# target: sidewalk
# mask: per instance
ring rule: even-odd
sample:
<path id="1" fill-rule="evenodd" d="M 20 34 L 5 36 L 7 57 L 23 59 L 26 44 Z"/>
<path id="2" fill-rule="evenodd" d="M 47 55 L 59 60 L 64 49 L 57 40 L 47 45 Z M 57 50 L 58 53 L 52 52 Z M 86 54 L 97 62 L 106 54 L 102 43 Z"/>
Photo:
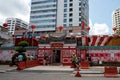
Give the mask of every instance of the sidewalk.
<path id="1" fill-rule="evenodd" d="M 17 69 L 16 68 L 16 66 L 9 67 L 11 66 L 7 65 L 0 65 L 0 73 L 3 73 L 9 71 Z"/>
<path id="2" fill-rule="evenodd" d="M 77 72 L 76 71 L 74 68 L 70 68 L 70 66 L 61 66 L 63 65 L 57 66 L 51 66 L 49 65 L 45 66 L 39 65 L 41 66 L 30 67 L 32 68 L 27 68 L 21 71 L 22 72 L 36 72 L 44 74 L 51 73 L 58 73 L 62 74 L 60 73 L 65 74 L 67 73 L 68 75 L 68 73 L 72 75 L 73 75 Z M 80 69 L 80 72 L 82 76 L 104 76 L 104 66 L 93 66 L 88 69 Z M 9 67 L 11 66 L 7 65 L 0 65 L 0 73 L 8 72 L 16 69 L 16 66 Z M 119 73 L 120 67 L 118 67 L 119 77 L 120 75 L 120 71 Z"/>
<path id="3" fill-rule="evenodd" d="M 74 68 L 70 68 L 70 66 L 35 66 L 37 67 L 28 68 L 22 71 L 25 72 L 36 72 L 45 74 L 48 73 L 66 73 L 64 74 L 68 73 L 73 75 L 77 72 L 76 71 Z M 88 69 L 80 69 L 80 71 L 79 71 L 82 76 L 104 76 L 104 66 L 93 66 Z M 119 66 L 118 69 L 118 73 L 120 69 L 120 68 Z M 120 77 L 120 72 L 119 75 Z"/>
<path id="4" fill-rule="evenodd" d="M 55 72 L 60 73 L 71 73 L 75 70 L 72 68 L 69 67 L 71 66 L 51 66 L 47 65 L 49 66 L 38 66 L 30 68 L 25 69 L 22 71 L 27 72 L 34 72 L 47 73 L 57 73 Z"/>

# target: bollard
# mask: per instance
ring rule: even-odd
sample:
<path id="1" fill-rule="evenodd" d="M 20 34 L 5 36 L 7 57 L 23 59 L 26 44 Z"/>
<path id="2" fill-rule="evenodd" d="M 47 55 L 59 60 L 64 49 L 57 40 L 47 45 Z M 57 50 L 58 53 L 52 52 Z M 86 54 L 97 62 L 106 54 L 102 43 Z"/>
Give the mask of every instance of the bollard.
<path id="1" fill-rule="evenodd" d="M 81 77 L 81 75 L 79 71 L 79 65 L 76 65 L 76 68 L 77 72 L 75 73 L 75 77 Z"/>

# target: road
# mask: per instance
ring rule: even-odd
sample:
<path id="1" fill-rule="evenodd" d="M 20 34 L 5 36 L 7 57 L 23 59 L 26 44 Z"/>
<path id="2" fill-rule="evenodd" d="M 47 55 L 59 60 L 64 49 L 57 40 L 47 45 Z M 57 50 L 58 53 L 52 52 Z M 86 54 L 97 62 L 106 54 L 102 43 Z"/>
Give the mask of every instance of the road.
<path id="1" fill-rule="evenodd" d="M 14 72 L 10 72 L 0 73 L 0 80 L 120 80 L 120 76 L 119 78 L 107 78 L 103 76 L 84 76 L 87 75 L 88 74 L 83 74 L 85 75 L 81 77 L 74 77 L 74 75 L 69 73 L 45 73 L 31 72 L 20 72 L 16 71 Z"/>

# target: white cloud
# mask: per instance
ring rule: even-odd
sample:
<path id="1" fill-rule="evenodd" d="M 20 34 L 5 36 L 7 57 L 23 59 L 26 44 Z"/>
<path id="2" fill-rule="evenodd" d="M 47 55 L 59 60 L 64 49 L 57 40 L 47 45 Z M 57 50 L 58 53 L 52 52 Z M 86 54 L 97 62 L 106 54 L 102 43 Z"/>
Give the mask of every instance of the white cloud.
<path id="1" fill-rule="evenodd" d="M 104 35 L 109 34 L 109 29 L 108 25 L 104 23 L 100 24 L 99 23 L 95 23 L 93 27 L 93 33 L 97 35 L 99 35 L 97 34 Z"/>
<path id="2" fill-rule="evenodd" d="M 29 15 L 30 11 L 30 1 L 32 0 L 0 0 L 0 23 L 4 23 L 4 21 L 5 19 L 10 17 L 19 18 L 27 22 L 29 22 L 29 17 L 30 13 Z"/>
<path id="3" fill-rule="evenodd" d="M 109 34 L 109 29 L 110 27 L 105 23 L 97 23 L 93 24 L 91 18 L 89 21 L 89 25 L 91 29 L 90 30 L 90 35 L 104 35 Z"/>

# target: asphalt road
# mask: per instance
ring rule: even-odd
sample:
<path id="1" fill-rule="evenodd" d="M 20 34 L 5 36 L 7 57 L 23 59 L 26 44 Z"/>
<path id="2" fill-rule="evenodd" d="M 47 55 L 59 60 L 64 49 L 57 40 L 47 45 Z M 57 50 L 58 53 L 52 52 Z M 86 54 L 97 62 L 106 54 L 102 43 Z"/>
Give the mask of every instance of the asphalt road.
<path id="1" fill-rule="evenodd" d="M 116 78 L 107 78 L 103 76 L 85 76 L 86 74 L 84 76 L 80 77 L 74 77 L 74 75 L 69 73 L 42 73 L 28 72 L 6 72 L 4 73 L 0 73 L 0 80 L 120 80 L 120 77 Z"/>

